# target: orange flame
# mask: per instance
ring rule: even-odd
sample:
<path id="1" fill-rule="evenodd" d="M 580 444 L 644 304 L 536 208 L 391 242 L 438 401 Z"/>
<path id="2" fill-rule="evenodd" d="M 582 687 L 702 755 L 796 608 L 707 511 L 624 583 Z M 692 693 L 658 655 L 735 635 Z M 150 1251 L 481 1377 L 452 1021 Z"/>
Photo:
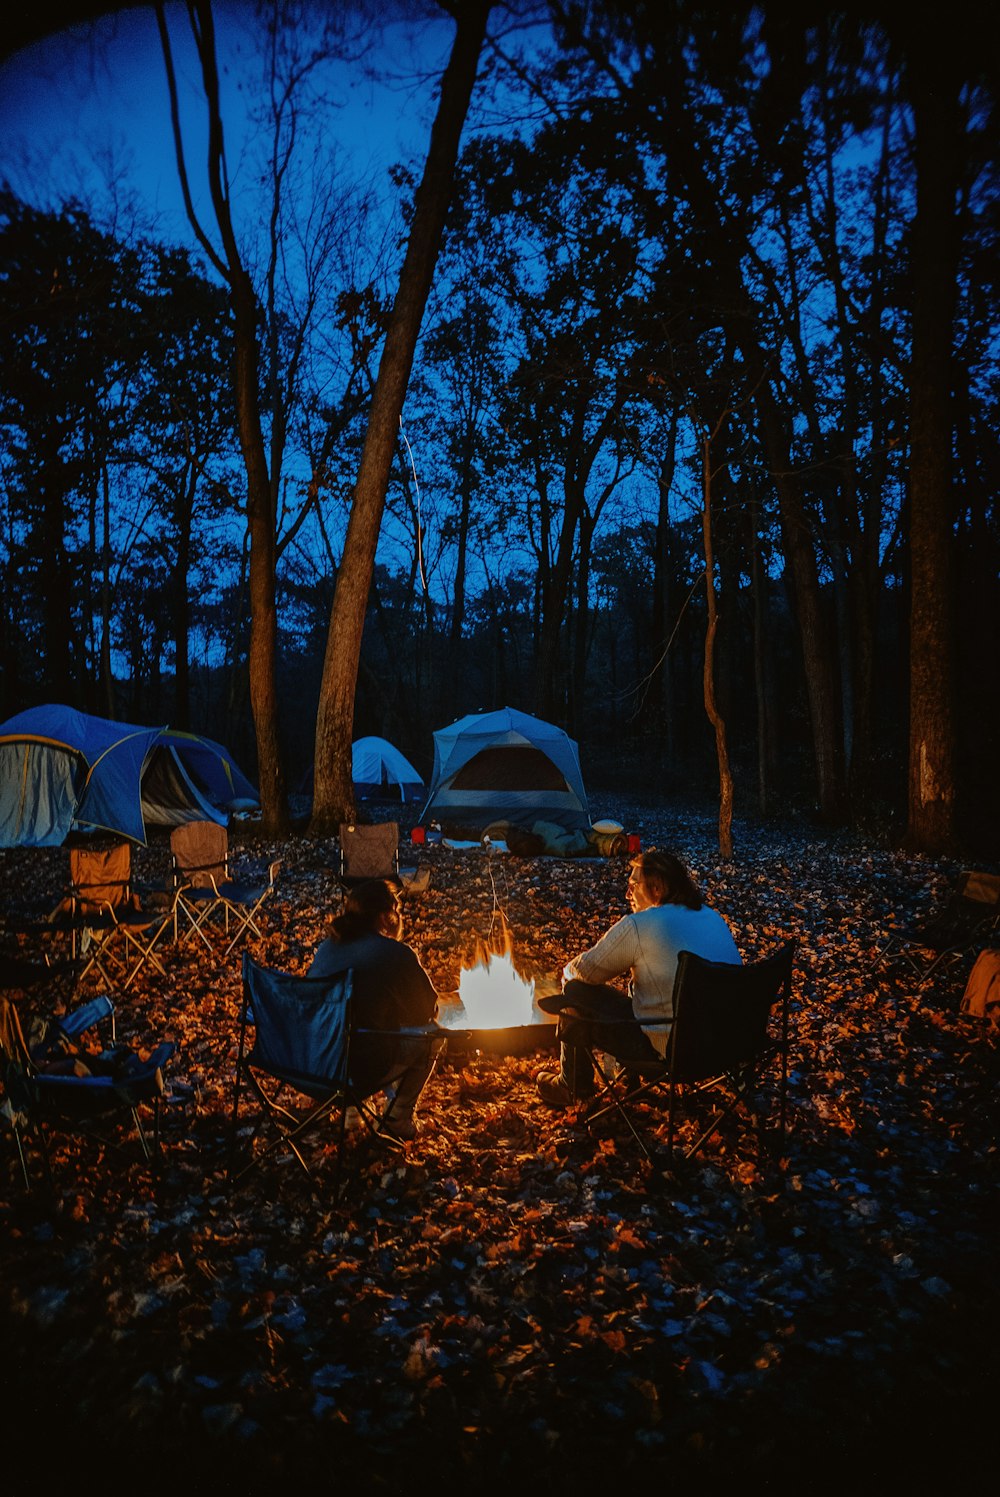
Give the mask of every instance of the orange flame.
<path id="1" fill-rule="evenodd" d="M 459 984 L 460 1008 L 453 1020 L 455 1028 L 491 1029 L 522 1026 L 533 1023 L 534 980 L 520 976 L 513 962 L 513 941 L 506 923 L 501 921 L 499 942 L 488 943 L 478 940 L 470 965 L 462 968 Z"/>

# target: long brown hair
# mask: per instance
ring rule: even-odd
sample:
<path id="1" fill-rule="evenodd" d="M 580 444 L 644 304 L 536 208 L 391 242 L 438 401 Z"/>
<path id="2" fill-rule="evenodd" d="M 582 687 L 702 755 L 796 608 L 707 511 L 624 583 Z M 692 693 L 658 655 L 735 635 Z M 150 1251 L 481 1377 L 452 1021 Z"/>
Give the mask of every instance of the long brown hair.
<path id="1" fill-rule="evenodd" d="M 329 938 L 340 943 L 345 943 L 376 932 L 383 915 L 397 912 L 399 904 L 397 892 L 389 881 L 384 879 L 370 879 L 359 884 L 348 892 L 342 910 L 332 921 L 327 933 Z"/>
<path id="2" fill-rule="evenodd" d="M 701 910 L 703 899 L 691 875 L 683 863 L 675 854 L 662 850 L 651 848 L 637 855 L 631 866 L 638 870 L 647 885 L 652 881 L 659 884 L 664 892 L 660 903 L 681 905 L 692 910 Z"/>

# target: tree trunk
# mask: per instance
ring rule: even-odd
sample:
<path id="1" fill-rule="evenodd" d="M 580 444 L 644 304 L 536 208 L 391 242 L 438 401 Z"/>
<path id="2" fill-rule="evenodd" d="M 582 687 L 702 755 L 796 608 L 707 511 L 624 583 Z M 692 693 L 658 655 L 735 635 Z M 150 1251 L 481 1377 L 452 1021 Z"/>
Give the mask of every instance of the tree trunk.
<path id="1" fill-rule="evenodd" d="M 250 547 L 249 580 L 250 613 L 249 678 L 251 704 L 255 727 L 263 830 L 270 835 L 282 834 L 288 827 L 287 793 L 278 732 L 276 581 L 276 518 L 262 430 L 256 293 L 241 258 L 233 224 L 226 164 L 211 0 L 190 0 L 189 15 L 201 69 L 207 109 L 208 147 L 207 175 L 212 204 L 223 247 L 222 257 L 204 233 L 194 208 L 186 172 L 177 91 L 162 1 L 157 6 L 157 18 L 168 76 L 173 129 L 181 183 L 189 220 L 209 259 L 229 286 L 234 316 L 234 349 L 232 375 L 239 439 L 247 477 L 247 516 Z"/>
<path id="2" fill-rule="evenodd" d="M 459 491 L 459 509 L 455 573 L 450 631 L 450 642 L 456 654 L 460 650 L 465 622 L 466 606 L 466 584 L 468 541 L 471 512 L 473 477 L 473 433 L 471 429 L 464 433 Z"/>
<path id="3" fill-rule="evenodd" d="M 908 844 L 914 849 L 939 853 L 952 848 L 955 832 L 954 660 L 955 656 L 954 540 L 955 505 L 951 485 L 951 358 L 959 247 L 956 202 L 961 127 L 957 81 L 932 39 L 930 22 L 917 23 L 911 54 L 910 89 L 914 108 L 917 196 L 912 255 L 913 320 L 910 416 L 910 699 Z"/>
<path id="4" fill-rule="evenodd" d="M 715 690 L 714 651 L 718 620 L 715 585 L 711 506 L 711 444 L 714 433 L 703 435 L 703 535 L 705 562 L 707 617 L 704 653 L 703 686 L 705 710 L 714 731 L 718 764 L 720 791 L 719 824 L 719 848 L 721 856 L 729 861 L 733 855 L 732 828 L 733 784 L 729 761 L 725 722 L 717 707 Z M 724 416 L 716 427 L 717 432 Z"/>
<path id="5" fill-rule="evenodd" d="M 824 621 L 815 550 L 798 478 L 795 474 L 781 416 L 768 380 L 764 377 L 758 384 L 755 396 L 766 448 L 779 499 L 784 548 L 791 575 L 795 613 L 799 631 L 813 739 L 819 807 L 823 819 L 834 824 L 843 819 L 843 761 L 837 723 L 836 690 L 829 631 Z M 750 348 L 744 349 L 745 358 L 751 358 Z M 758 350 L 752 345 L 754 358 Z"/>
<path id="6" fill-rule="evenodd" d="M 766 577 L 761 555 L 761 519 L 759 502 L 755 495 L 751 495 L 748 511 L 749 523 L 748 547 L 750 552 L 752 600 L 753 604 L 753 648 L 756 720 L 758 806 L 760 817 L 766 817 L 769 810 L 772 752 L 771 714 L 770 709 Z"/>
<path id="7" fill-rule="evenodd" d="M 70 663 L 71 650 L 72 604 L 71 581 L 65 542 L 65 499 L 62 466 L 57 453 L 52 453 L 49 462 L 43 466 L 41 481 L 43 552 L 49 559 L 50 583 L 44 594 L 43 614 L 45 627 L 45 684 L 54 701 L 70 703 L 75 701 Z"/>
<path id="8" fill-rule="evenodd" d="M 653 557 L 652 610 L 653 677 L 650 685 L 650 716 L 662 746 L 664 761 L 672 764 L 676 751 L 673 704 L 673 663 L 668 644 L 672 627 L 669 615 L 671 599 L 670 557 L 671 547 L 670 497 L 676 466 L 676 443 L 679 419 L 676 407 L 671 417 L 666 447 L 661 457 L 657 477 L 657 516 Z"/>
<path id="9" fill-rule="evenodd" d="M 491 0 L 472 0 L 458 9 L 453 50 L 444 75 L 423 178 L 416 196 L 412 228 L 378 372 L 331 614 L 317 716 L 314 802 L 310 831 L 315 835 L 328 835 L 353 814 L 351 751 L 355 694 L 364 622 L 389 476 L 403 402 L 423 314 L 432 279 L 450 198 L 461 133 L 471 96 Z"/>
<path id="10" fill-rule="evenodd" d="M 175 711 L 174 726 L 183 730 L 190 729 L 190 669 L 189 662 L 190 602 L 188 593 L 194 501 L 198 478 L 196 465 L 189 462 L 187 474 L 181 474 L 182 491 L 178 499 L 177 550 L 175 568 L 175 613 L 174 617 L 175 677 Z"/>

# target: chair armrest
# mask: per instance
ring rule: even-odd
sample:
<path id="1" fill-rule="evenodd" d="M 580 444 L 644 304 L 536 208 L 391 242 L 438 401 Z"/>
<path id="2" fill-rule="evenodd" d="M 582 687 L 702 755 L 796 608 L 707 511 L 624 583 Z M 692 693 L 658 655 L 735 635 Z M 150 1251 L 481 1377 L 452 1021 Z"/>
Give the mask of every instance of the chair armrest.
<path id="1" fill-rule="evenodd" d="M 114 1018 L 114 1005 L 105 994 L 93 999 L 67 1014 L 57 1021 L 57 1026 L 61 1034 L 69 1039 L 74 1039 L 103 1020 Z"/>

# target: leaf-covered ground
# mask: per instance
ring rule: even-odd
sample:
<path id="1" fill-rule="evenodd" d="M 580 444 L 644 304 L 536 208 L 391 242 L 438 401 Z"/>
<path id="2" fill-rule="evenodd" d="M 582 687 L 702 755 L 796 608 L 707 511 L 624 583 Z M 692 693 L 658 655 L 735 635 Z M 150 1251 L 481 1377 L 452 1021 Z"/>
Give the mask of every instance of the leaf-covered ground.
<path id="1" fill-rule="evenodd" d="M 96 1471 L 111 1490 L 278 1491 L 298 1477 L 348 1492 L 404 1491 L 414 1482 L 449 1490 L 579 1492 L 690 1480 L 713 1489 L 731 1477 L 756 1490 L 891 1490 L 965 1473 L 990 1454 L 997 1383 L 997 1032 L 958 1014 L 966 967 L 924 990 L 866 972 L 884 933 L 932 907 L 958 868 L 804 830 L 736 825 L 736 862 L 719 862 L 713 815 L 606 799 L 599 810 L 686 857 L 751 960 L 791 936 L 797 943 L 787 1147 L 758 1159 L 752 1135 L 734 1125 L 673 1174 L 648 1165 L 620 1127 L 587 1128 L 540 1105 L 533 1080 L 552 1055 L 451 1055 L 425 1091 L 422 1134 L 402 1155 L 357 1146 L 349 1197 L 340 1206 L 280 1162 L 227 1190 L 225 1172 L 240 966 L 189 946 L 167 949 L 167 980 L 143 978 L 117 1002 L 119 1036 L 144 1049 L 163 1036 L 177 1040 L 160 1182 L 154 1187 L 131 1139 L 116 1153 L 87 1140 L 58 1138 L 51 1149 L 56 1194 L 23 1192 L 11 1135 L 0 1132 L 0 1303 L 7 1473 Z M 407 907 L 407 933 L 440 991 L 456 989 L 462 956 L 504 911 L 523 967 L 551 974 L 623 912 L 627 862 L 533 860 L 435 847 L 420 854 L 433 868 L 429 891 Z M 280 851 L 286 864 L 258 958 L 303 971 L 337 901 L 336 846 L 292 837 L 281 849 L 248 840 L 244 855 L 259 866 Z M 52 906 L 65 871 L 65 852 L 0 854 L 8 951 L 19 920 Z M 140 877 L 165 873 L 167 851 L 161 843 L 137 854 Z M 661 1137 L 662 1113 L 644 1120 Z"/>

